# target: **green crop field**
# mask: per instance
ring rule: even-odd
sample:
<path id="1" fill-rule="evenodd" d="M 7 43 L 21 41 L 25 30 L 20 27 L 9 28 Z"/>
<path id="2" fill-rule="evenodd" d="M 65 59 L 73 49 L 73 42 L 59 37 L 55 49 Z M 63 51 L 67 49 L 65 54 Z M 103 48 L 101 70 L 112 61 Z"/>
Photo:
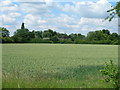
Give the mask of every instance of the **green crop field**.
<path id="1" fill-rule="evenodd" d="M 54 88 L 109 88 L 113 86 L 108 83 L 104 82 L 103 81 L 104 78 L 98 70 L 102 69 L 105 62 L 109 62 L 109 60 L 113 60 L 115 64 L 117 64 L 118 58 L 118 46 L 116 45 L 90 45 L 70 44 L 3 44 L 2 47 L 2 70 L 3 68 L 2 75 L 2 84 L 3 88 Z"/>

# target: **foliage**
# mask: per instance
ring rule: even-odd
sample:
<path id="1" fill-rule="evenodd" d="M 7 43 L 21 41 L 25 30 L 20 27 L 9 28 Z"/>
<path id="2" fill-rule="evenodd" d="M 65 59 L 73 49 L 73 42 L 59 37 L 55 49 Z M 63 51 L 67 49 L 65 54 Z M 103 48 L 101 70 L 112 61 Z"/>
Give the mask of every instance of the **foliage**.
<path id="1" fill-rule="evenodd" d="M 9 37 L 9 32 L 10 34 L 9 30 L 5 29 L 7 28 L 1 27 L 0 28 L 0 43 L 13 43 L 15 41 L 13 39 Z"/>
<path id="2" fill-rule="evenodd" d="M 112 60 L 110 60 L 110 64 L 106 63 L 106 65 L 104 69 L 99 71 L 104 75 L 105 75 L 105 82 L 109 82 L 113 84 L 114 86 L 114 88 L 120 88 L 119 83 L 119 74 L 117 66 L 114 65 Z"/>
<path id="3" fill-rule="evenodd" d="M 91 32 L 90 31 L 87 35 L 88 40 L 93 40 L 97 41 L 104 40 L 108 40 L 108 36 L 109 38 L 110 34 L 108 34 L 109 31 L 107 30 L 98 30 L 100 31 Z M 107 33 L 106 33 L 106 32 L 107 32 Z"/>
<path id="4" fill-rule="evenodd" d="M 18 29 L 14 34 L 13 39 L 14 37 L 15 42 L 27 42 L 30 38 L 29 34 L 29 30 L 27 29 Z"/>
<path id="5" fill-rule="evenodd" d="M 59 41 L 59 40 L 58 36 L 54 36 L 49 39 L 55 43 Z"/>
<path id="6" fill-rule="evenodd" d="M 13 43 L 14 41 L 12 38 L 8 37 L 2 37 L 2 43 Z"/>
<path id="7" fill-rule="evenodd" d="M 5 43 L 56 43 L 73 44 L 112 44 L 116 45 L 120 44 L 118 39 L 120 38 L 120 34 L 119 36 L 117 33 L 109 33 L 111 32 L 107 29 L 100 30 L 96 31 L 88 32 L 87 36 L 83 35 L 79 33 L 78 34 L 76 33 L 69 34 L 69 35 L 65 33 L 61 33 L 54 31 L 50 29 L 42 31 L 34 31 L 36 30 L 30 31 L 26 28 L 25 29 L 24 23 L 22 23 L 21 28 L 22 29 L 18 29 L 15 31 L 13 36 L 9 37 L 9 30 L 5 29 L 7 28 L 2 28 L 0 29 L 2 33 L 2 36 L 4 37 L 1 38 L 4 44 Z"/>
<path id="8" fill-rule="evenodd" d="M 0 33 L 2 33 L 2 37 L 9 37 L 9 30 L 5 29 L 7 28 L 1 27 L 0 28 Z"/>
<path id="9" fill-rule="evenodd" d="M 107 19 L 110 21 L 115 17 L 116 14 L 120 19 L 120 1 L 116 3 L 116 6 L 115 6 L 111 9 L 106 12 L 111 12 L 108 17 L 104 18 Z"/>

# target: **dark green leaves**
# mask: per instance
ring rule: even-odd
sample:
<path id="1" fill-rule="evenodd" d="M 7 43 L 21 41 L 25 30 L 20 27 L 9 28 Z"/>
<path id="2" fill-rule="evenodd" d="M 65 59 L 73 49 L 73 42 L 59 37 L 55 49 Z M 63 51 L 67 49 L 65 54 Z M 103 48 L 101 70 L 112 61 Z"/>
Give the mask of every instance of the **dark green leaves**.
<path id="1" fill-rule="evenodd" d="M 120 19 L 120 1 L 116 3 L 116 6 L 106 12 L 109 12 L 110 13 L 108 17 L 105 18 L 105 21 L 107 18 L 110 22 L 115 16 L 116 14 Z"/>

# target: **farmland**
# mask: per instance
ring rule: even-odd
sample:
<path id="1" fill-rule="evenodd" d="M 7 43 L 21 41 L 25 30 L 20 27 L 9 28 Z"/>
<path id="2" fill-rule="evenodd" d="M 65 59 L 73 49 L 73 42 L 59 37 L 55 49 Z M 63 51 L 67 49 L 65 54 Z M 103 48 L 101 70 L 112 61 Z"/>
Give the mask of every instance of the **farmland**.
<path id="1" fill-rule="evenodd" d="M 2 75 L 3 82 L 2 84 L 3 88 L 31 88 L 29 87 L 36 88 L 108 88 L 112 87 L 111 85 L 106 83 L 102 81 L 104 79 L 99 70 L 104 67 L 103 66 L 105 62 L 109 62 L 109 60 L 113 60 L 115 64 L 117 64 L 118 58 L 118 46 L 116 45 L 90 45 L 82 44 L 84 45 L 76 44 L 3 44 L 2 47 L 2 70 L 3 68 Z"/>

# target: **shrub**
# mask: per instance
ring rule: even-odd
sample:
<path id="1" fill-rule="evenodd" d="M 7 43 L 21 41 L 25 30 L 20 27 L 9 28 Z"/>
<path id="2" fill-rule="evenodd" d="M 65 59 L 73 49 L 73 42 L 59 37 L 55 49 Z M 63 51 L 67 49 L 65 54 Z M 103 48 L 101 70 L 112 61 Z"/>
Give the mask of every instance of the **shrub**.
<path id="1" fill-rule="evenodd" d="M 15 41 L 10 37 L 2 37 L 2 43 L 13 43 Z"/>
<path id="2" fill-rule="evenodd" d="M 114 88 L 118 89 L 120 87 L 119 84 L 119 74 L 118 69 L 116 65 L 114 65 L 112 60 L 110 60 L 110 64 L 106 63 L 104 69 L 100 70 L 101 73 L 103 73 L 101 74 L 105 76 L 105 82 L 108 82 L 113 84 Z"/>

